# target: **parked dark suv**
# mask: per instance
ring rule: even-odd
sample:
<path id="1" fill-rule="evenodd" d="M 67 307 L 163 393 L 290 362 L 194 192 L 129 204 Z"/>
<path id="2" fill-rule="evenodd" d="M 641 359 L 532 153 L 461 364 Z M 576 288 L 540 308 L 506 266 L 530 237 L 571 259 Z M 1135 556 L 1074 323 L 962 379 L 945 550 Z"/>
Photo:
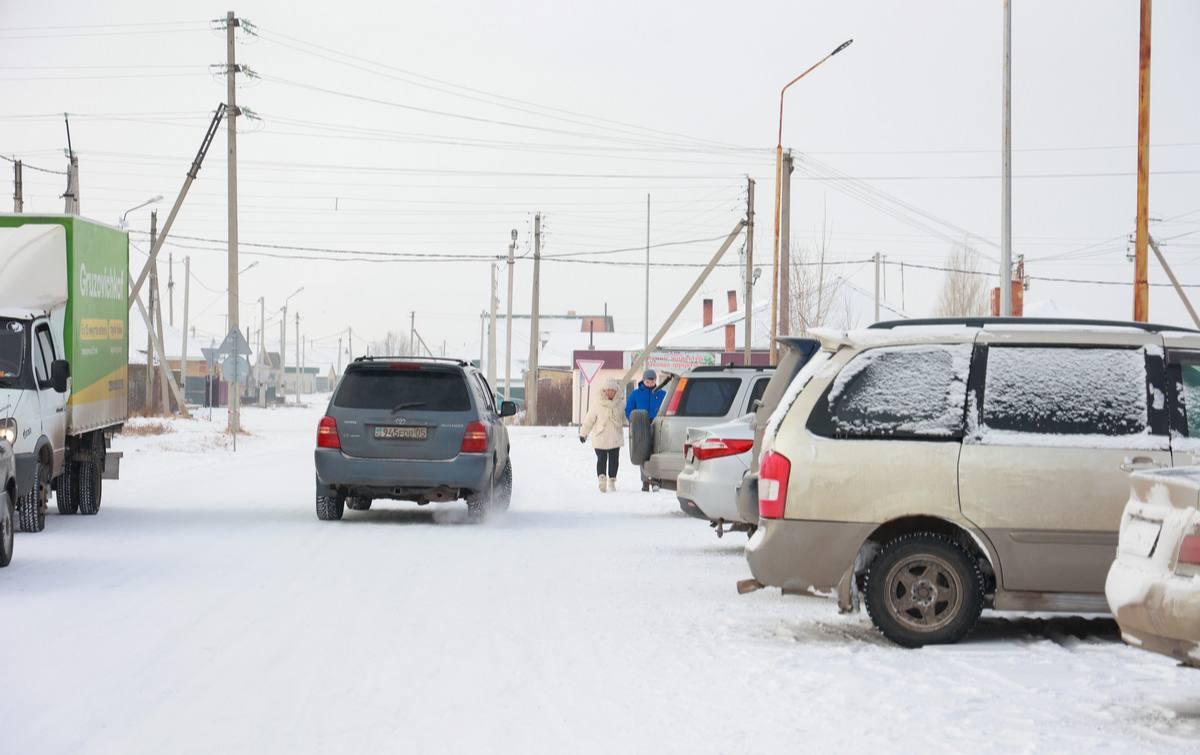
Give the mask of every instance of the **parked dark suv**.
<path id="1" fill-rule="evenodd" d="M 421 504 L 465 499 L 473 517 L 506 510 L 511 496 L 512 476 L 508 431 L 500 419 L 515 414 L 515 406 L 507 401 L 496 407 L 491 389 L 478 369 L 458 360 L 403 357 L 358 358 L 347 367 L 318 426 L 316 456 L 316 513 L 320 520 L 341 520 L 345 509 L 368 510 L 374 499 L 408 500 Z"/>

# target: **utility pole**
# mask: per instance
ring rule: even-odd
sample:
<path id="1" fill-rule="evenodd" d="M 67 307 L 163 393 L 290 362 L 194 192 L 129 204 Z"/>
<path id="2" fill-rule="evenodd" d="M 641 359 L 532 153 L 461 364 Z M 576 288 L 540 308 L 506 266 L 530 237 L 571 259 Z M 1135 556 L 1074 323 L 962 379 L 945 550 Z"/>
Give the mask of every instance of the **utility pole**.
<path id="1" fill-rule="evenodd" d="M 873 255 L 874 269 L 874 322 L 880 322 L 880 273 L 881 255 L 877 252 Z"/>
<path id="2" fill-rule="evenodd" d="M 506 345 L 504 371 L 504 400 L 512 400 L 511 381 L 512 335 L 513 287 L 514 266 L 515 262 L 514 255 L 518 232 L 514 228 L 511 232 L 511 240 L 508 248 L 507 265 L 507 293 L 506 316 Z"/>
<path id="3" fill-rule="evenodd" d="M 900 261 L 900 274 L 901 296 L 901 309 L 903 312 L 907 312 L 905 300 L 905 287 L 904 262 Z"/>
<path id="4" fill-rule="evenodd" d="M 169 276 L 167 285 L 169 298 L 169 317 L 168 322 L 170 327 L 174 327 L 173 310 L 173 290 L 175 285 L 173 277 L 173 253 L 169 253 L 168 274 Z"/>
<path id="5" fill-rule="evenodd" d="M 23 163 L 19 159 L 13 162 L 14 176 L 14 192 L 13 196 L 14 204 L 14 213 L 23 213 L 23 180 L 22 173 Z"/>
<path id="6" fill-rule="evenodd" d="M 148 297 L 150 318 L 147 322 L 146 370 L 144 380 L 145 398 L 143 408 L 144 412 L 149 413 L 153 404 L 153 329 L 154 315 L 158 291 L 156 262 L 151 261 L 150 282 Z M 156 212 L 151 212 L 150 245 L 153 249 L 157 234 L 157 227 Z"/>
<path id="7" fill-rule="evenodd" d="M 497 343 L 496 330 L 498 310 L 498 274 L 497 267 L 494 263 L 490 265 L 491 278 L 490 299 L 490 315 L 488 331 L 487 379 L 490 390 L 495 391 L 496 377 Z"/>
<path id="8" fill-rule="evenodd" d="M 537 425 L 538 364 L 540 341 L 540 258 L 541 236 L 541 212 L 535 214 L 534 223 L 534 260 L 532 290 L 530 349 L 525 382 L 526 417 L 528 425 Z"/>
<path id="9" fill-rule="evenodd" d="M 887 255 L 880 255 L 880 262 L 881 288 L 881 302 L 888 302 L 887 289 Z"/>
<path id="10" fill-rule="evenodd" d="M 236 30 L 240 23 L 232 10 L 226 16 L 226 37 L 227 59 L 226 69 L 227 103 L 226 109 L 227 125 L 227 182 L 228 294 L 229 332 L 239 331 L 238 238 L 237 161 L 236 138 L 236 119 L 238 112 L 236 101 L 236 75 L 238 70 L 235 57 L 235 42 Z M 240 391 L 236 385 L 229 384 L 229 428 L 235 439 L 240 427 Z"/>
<path id="11" fill-rule="evenodd" d="M 755 183 L 754 179 L 747 177 L 746 241 L 745 280 L 744 344 L 743 365 L 750 366 L 752 357 L 753 305 L 753 285 L 754 281 L 753 270 L 754 204 L 754 193 Z"/>
<path id="12" fill-rule="evenodd" d="M 410 335 L 409 346 L 410 354 L 415 355 L 420 355 L 416 350 L 415 331 L 415 311 L 410 311 Z"/>
<path id="13" fill-rule="evenodd" d="M 296 404 L 299 405 L 300 367 L 301 362 L 300 353 L 301 346 L 300 339 L 300 315 L 298 311 L 295 316 L 296 360 L 294 391 Z"/>
<path id="14" fill-rule="evenodd" d="M 161 313 L 161 291 L 158 285 L 156 265 L 152 272 L 153 277 L 152 288 L 154 295 L 154 305 L 152 309 L 153 323 L 158 343 L 163 344 L 164 332 Z M 159 384 L 161 396 L 161 413 L 165 415 L 169 414 L 170 402 L 168 383 L 167 385 L 169 366 L 166 353 L 160 350 L 159 356 L 161 361 L 159 372 Z M 157 211 L 151 211 L 151 249 L 157 237 Z"/>
<path id="15" fill-rule="evenodd" d="M 281 311 L 282 315 L 281 320 L 280 354 L 281 360 L 281 379 L 280 391 L 282 395 L 279 397 L 286 406 L 286 343 L 287 307 L 286 299 Z"/>
<path id="16" fill-rule="evenodd" d="M 260 407 L 265 407 L 266 403 L 266 390 L 264 378 L 263 368 L 266 361 L 265 342 L 265 296 L 261 296 L 259 300 L 260 302 L 260 313 L 258 347 L 257 364 L 255 373 Z"/>
<path id="17" fill-rule="evenodd" d="M 343 340 L 341 336 L 339 336 L 338 341 L 338 352 L 337 361 L 336 374 L 340 375 L 342 370 L 342 342 Z"/>
<path id="18" fill-rule="evenodd" d="M 792 153 L 790 149 L 784 153 L 780 179 L 781 183 L 780 190 L 781 210 L 779 228 L 780 233 L 779 246 L 779 264 L 778 325 L 774 319 L 771 326 L 777 330 L 778 335 L 788 335 L 790 331 L 791 305 L 790 250 L 790 181 L 794 166 Z M 778 351 L 773 332 L 770 347 L 770 364 L 775 365 L 778 360 Z"/>
<path id="19" fill-rule="evenodd" d="M 347 330 L 348 344 L 348 363 L 354 360 L 353 352 L 354 354 L 353 345 L 353 333 L 352 329 L 348 328 Z"/>
<path id="20" fill-rule="evenodd" d="M 651 195 L 647 192 L 646 219 L 646 251 L 645 274 L 645 308 L 644 331 L 644 338 L 643 343 L 649 343 L 649 318 L 650 296 L 650 201 Z"/>
<path id="21" fill-rule="evenodd" d="M 181 380 L 184 396 L 186 401 L 188 361 L 188 318 L 190 283 L 190 256 L 186 256 L 184 261 L 185 269 L 185 276 L 183 306 L 181 369 Z"/>
<path id="22" fill-rule="evenodd" d="M 1012 259 L 1011 236 L 1011 52 L 1011 13 L 1010 0 L 1003 0 L 1003 72 L 1002 119 L 1002 189 L 1000 278 L 999 285 L 1000 315 L 1006 317 L 1012 316 Z"/>
<path id="23" fill-rule="evenodd" d="M 1147 247 L 1149 238 L 1148 221 L 1149 138 L 1150 120 L 1151 13 L 1151 0 L 1141 0 L 1140 11 L 1138 126 L 1137 196 L 1135 254 L 1133 320 L 1143 322 L 1148 321 L 1149 313 L 1148 265 Z"/>

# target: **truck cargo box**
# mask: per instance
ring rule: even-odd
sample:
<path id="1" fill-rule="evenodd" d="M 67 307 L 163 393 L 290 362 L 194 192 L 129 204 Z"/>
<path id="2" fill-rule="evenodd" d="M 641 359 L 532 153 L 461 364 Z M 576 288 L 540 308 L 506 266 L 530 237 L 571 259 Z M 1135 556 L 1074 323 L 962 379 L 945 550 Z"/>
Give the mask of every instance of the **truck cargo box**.
<path id="1" fill-rule="evenodd" d="M 67 435 L 76 435 L 121 424 L 128 416 L 128 235 L 124 231 L 76 216 L 62 215 L 0 214 L 0 265 L 8 271 L 0 277 L 0 309 L 60 312 L 52 321 L 63 325 L 62 342 L 71 370 L 71 391 L 67 407 Z M 63 230 L 37 234 L 33 229 L 38 226 L 54 226 Z"/>

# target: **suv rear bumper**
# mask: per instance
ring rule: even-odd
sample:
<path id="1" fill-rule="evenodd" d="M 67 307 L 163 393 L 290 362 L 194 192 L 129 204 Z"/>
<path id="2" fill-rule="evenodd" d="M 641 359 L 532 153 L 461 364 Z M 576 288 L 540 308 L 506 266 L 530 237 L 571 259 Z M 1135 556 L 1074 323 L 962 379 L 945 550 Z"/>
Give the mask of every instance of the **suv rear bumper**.
<path id="1" fill-rule="evenodd" d="M 677 478 L 683 469 L 684 463 L 682 452 L 663 452 L 653 454 L 643 466 L 643 471 L 646 478 L 656 481 L 663 488 L 669 490 L 675 490 L 677 486 Z"/>
<path id="2" fill-rule="evenodd" d="M 828 592 L 835 589 L 848 570 L 852 569 L 859 549 L 877 525 L 866 523 L 776 519 L 759 519 L 757 529 L 745 551 L 752 575 L 761 585 L 778 587 L 787 592 L 806 593 L 812 591 Z"/>
<path id="3" fill-rule="evenodd" d="M 379 459 L 348 456 L 338 449 L 318 448 L 314 454 L 318 484 L 331 488 L 386 490 L 392 489 L 415 490 L 439 488 L 456 488 L 473 492 L 486 489 L 492 480 L 491 454 L 459 454 L 450 459 L 436 461 L 416 460 Z"/>

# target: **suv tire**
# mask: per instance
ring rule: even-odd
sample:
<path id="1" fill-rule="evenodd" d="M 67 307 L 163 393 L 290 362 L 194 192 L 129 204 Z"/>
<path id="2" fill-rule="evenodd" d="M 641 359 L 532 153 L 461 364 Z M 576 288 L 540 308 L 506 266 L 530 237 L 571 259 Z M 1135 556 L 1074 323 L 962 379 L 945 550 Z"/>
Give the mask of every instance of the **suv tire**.
<path id="1" fill-rule="evenodd" d="M 637 466 L 643 465 L 651 457 L 653 450 L 653 431 L 648 412 L 639 409 L 632 412 L 629 417 L 630 437 L 629 453 L 631 463 Z"/>
<path id="2" fill-rule="evenodd" d="M 13 556 L 14 538 L 14 530 L 16 526 L 16 519 L 14 502 L 8 488 L 0 489 L 0 567 L 8 566 Z"/>
<path id="3" fill-rule="evenodd" d="M 48 503 L 50 482 L 49 481 L 50 468 L 39 460 L 35 466 L 33 487 L 30 493 L 19 498 L 16 505 L 20 530 L 24 532 L 40 532 L 44 530 L 46 509 Z"/>
<path id="4" fill-rule="evenodd" d="M 345 506 L 351 510 L 358 511 L 366 511 L 370 509 L 374 500 L 367 498 L 354 496 L 345 498 Z"/>
<path id="5" fill-rule="evenodd" d="M 511 502 L 513 472 L 510 459 L 506 464 L 499 478 L 494 481 L 490 491 L 484 491 L 473 495 L 467 499 L 469 517 L 473 520 L 478 521 L 489 515 L 506 512 Z"/>
<path id="6" fill-rule="evenodd" d="M 344 512 L 346 499 L 344 495 L 330 493 L 329 489 L 322 486 L 318 483 L 316 489 L 315 505 L 318 519 L 324 521 L 334 521 L 342 519 Z"/>
<path id="7" fill-rule="evenodd" d="M 960 641 L 974 628 L 982 611 L 985 580 L 976 558 L 961 545 L 948 537 L 933 532 L 918 532 L 898 537 L 885 545 L 867 570 L 865 591 L 867 611 L 873 622 L 886 638 L 901 646 L 912 648 L 933 644 L 950 644 Z"/>

